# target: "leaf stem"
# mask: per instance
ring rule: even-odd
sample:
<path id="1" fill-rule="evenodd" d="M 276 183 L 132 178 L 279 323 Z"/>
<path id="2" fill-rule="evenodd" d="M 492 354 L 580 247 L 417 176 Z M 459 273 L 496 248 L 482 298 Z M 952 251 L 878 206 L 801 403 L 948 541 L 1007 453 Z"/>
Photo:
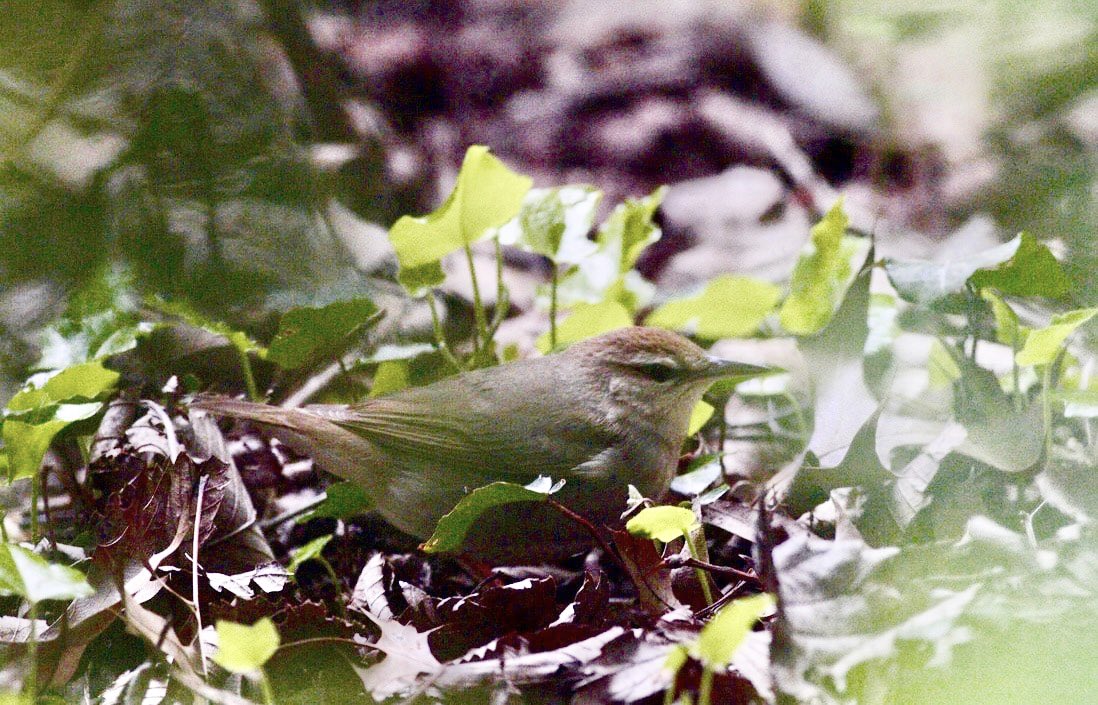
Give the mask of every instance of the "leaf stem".
<path id="1" fill-rule="evenodd" d="M 440 320 L 433 291 L 428 293 L 427 299 L 432 319 L 432 324 L 435 342 L 436 347 L 445 360 L 446 360 L 459 372 L 463 371 L 464 367 L 460 361 L 455 357 L 445 339 Z"/>
<path id="2" fill-rule="evenodd" d="M 250 400 L 258 402 L 262 401 L 256 383 L 249 358 L 247 352 L 240 348 L 236 348 L 237 350 L 241 368 L 244 378 L 246 389 Z"/>
<path id="3" fill-rule="evenodd" d="M 38 687 L 37 675 L 38 667 L 38 648 L 37 621 L 38 607 L 36 601 L 29 600 L 29 609 L 28 614 L 30 621 L 30 632 L 27 644 L 28 652 L 29 669 L 24 687 L 24 693 L 28 695 L 30 703 L 37 703 Z"/>
<path id="4" fill-rule="evenodd" d="M 549 317 L 550 329 L 549 333 L 550 351 L 555 350 L 557 345 L 557 323 L 558 297 L 559 270 L 555 262 L 553 265 L 550 286 L 550 304 Z"/>
<path id="5" fill-rule="evenodd" d="M 709 576 L 701 567 L 695 566 L 695 573 L 701 585 L 702 591 L 706 601 L 707 606 L 711 605 L 715 602 L 709 584 Z M 694 540 L 689 529 L 685 529 L 683 533 L 686 544 L 691 555 L 695 560 L 701 562 L 701 558 Z"/>
<path id="6" fill-rule="evenodd" d="M 477 334 L 474 338 L 474 357 L 479 360 L 482 348 L 488 346 L 488 331 L 487 318 L 479 288 L 471 246 L 466 242 L 464 249 L 470 273 L 474 307 L 474 316 L 477 330 Z"/>
<path id="7" fill-rule="evenodd" d="M 266 670 L 261 668 L 260 671 L 259 683 L 265 705 L 275 705 L 275 701 L 273 691 Z"/>
<path id="8" fill-rule="evenodd" d="M 698 705 L 711 705 L 713 683 L 714 679 L 714 672 L 710 667 L 705 666 L 699 681 L 698 692 Z"/>

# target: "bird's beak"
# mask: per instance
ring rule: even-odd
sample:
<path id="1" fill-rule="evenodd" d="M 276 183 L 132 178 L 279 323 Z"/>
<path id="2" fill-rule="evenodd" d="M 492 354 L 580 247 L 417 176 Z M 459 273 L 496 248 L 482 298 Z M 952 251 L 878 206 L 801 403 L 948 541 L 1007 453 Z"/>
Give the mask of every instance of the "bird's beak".
<path id="1" fill-rule="evenodd" d="M 783 371 L 776 368 L 729 360 L 715 356 L 708 356 L 706 365 L 697 367 L 691 372 L 690 377 L 697 380 L 708 379 L 739 378 L 744 379 L 777 373 Z"/>

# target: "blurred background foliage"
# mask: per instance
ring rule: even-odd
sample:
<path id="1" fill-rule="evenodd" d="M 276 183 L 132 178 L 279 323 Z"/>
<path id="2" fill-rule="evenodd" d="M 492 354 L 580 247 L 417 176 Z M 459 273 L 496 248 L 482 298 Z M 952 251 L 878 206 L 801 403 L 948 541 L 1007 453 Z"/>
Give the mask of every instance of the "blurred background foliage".
<path id="1" fill-rule="evenodd" d="M 101 0 L 6 0 L 0 30 L 0 391 L 6 392 L 42 354 L 41 329 L 62 314 L 70 299 L 112 295 L 95 288 L 112 271 L 135 307 L 146 295 L 159 294 L 244 325 L 262 326 L 270 311 L 362 293 L 390 292 L 394 266 L 382 231 L 403 213 L 422 213 L 436 205 L 467 144 L 481 141 L 542 185 L 587 179 L 607 189 L 606 203 L 647 192 L 658 183 L 712 175 L 739 163 L 761 163 L 750 151 L 713 154 L 711 129 L 662 125 L 654 139 L 626 156 L 630 139 L 663 104 L 635 101 L 640 94 L 679 101 L 717 74 L 725 90 L 777 112 L 809 114 L 791 130 L 819 173 L 838 188 L 861 184 L 884 196 L 896 191 L 907 207 L 879 206 L 875 211 L 903 230 L 942 238 L 975 215 L 986 214 L 1004 239 L 1023 229 L 1066 246 L 1066 263 L 1089 304 L 1098 283 L 1094 163 L 1098 139 L 1098 29 L 1092 2 L 813 0 L 734 3 L 608 3 L 595 13 L 589 3 L 384 2 L 331 3 Z M 576 55 L 589 63 L 580 83 L 609 75 L 642 76 L 621 89 L 588 87 L 565 113 L 535 109 L 528 132 L 542 141 L 533 149 L 506 120 L 550 93 L 562 58 Z M 849 65 L 874 105 L 860 106 L 858 91 L 838 91 L 842 104 L 818 109 L 819 94 L 845 85 L 817 79 L 816 43 Z M 650 60 L 680 52 L 688 22 L 719 28 L 701 35 L 720 45 L 697 61 L 662 67 Z M 605 148 L 615 112 L 635 118 L 624 122 L 625 142 Z"/>

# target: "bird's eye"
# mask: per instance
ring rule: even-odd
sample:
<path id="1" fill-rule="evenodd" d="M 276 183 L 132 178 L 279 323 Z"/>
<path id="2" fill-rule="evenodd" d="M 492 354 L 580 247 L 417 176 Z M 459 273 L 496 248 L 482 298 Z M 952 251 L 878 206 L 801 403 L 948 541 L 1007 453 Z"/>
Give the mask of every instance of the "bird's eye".
<path id="1" fill-rule="evenodd" d="M 664 363 L 649 363 L 636 366 L 643 375 L 658 382 L 666 381 L 673 377 L 675 373 L 675 369 L 669 365 Z"/>

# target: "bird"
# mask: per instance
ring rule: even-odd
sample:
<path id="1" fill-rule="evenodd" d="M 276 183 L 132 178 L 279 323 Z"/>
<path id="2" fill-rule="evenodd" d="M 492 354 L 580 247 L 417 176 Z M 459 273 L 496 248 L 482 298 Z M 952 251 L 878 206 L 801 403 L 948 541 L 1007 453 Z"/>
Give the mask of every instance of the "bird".
<path id="1" fill-rule="evenodd" d="M 204 394 L 192 401 L 191 408 L 258 424 L 295 450 L 311 457 L 319 467 L 362 488 L 385 521 L 420 540 L 430 537 L 440 519 L 474 489 L 501 480 L 525 485 L 543 475 L 566 483 L 552 498 L 596 526 L 619 526 L 631 485 L 648 498 L 665 494 L 676 471 L 693 409 L 718 378 L 757 376 L 770 368 L 718 358 L 680 334 L 657 328 L 632 325 L 575 343 L 561 352 L 459 373 L 425 386 L 408 388 L 351 405 L 321 404 L 290 408 Z M 545 503 L 521 503 L 494 507 L 481 515 L 465 538 L 463 553 L 491 565 L 554 561 L 588 549 L 593 540 L 584 526 Z"/>

